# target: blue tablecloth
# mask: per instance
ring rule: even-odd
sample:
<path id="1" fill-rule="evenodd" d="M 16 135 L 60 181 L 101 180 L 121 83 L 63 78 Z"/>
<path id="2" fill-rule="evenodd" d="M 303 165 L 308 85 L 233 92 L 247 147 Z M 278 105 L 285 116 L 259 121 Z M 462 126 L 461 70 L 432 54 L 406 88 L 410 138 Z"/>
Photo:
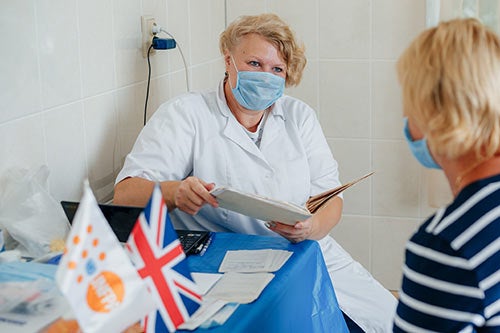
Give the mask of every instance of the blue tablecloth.
<path id="1" fill-rule="evenodd" d="M 227 250 L 276 249 L 292 251 L 293 255 L 279 271 L 275 272 L 275 276 L 256 301 L 249 304 L 241 304 L 223 326 L 215 327 L 208 329 L 199 329 L 195 332 L 344 332 L 348 332 L 347 327 L 337 301 L 318 243 L 314 241 L 305 241 L 298 244 L 292 244 L 285 239 L 278 237 L 257 236 L 227 233 L 215 233 L 212 243 L 203 256 L 188 256 L 188 262 L 192 271 L 199 272 L 216 273 Z"/>
<path id="2" fill-rule="evenodd" d="M 349 332 L 336 298 L 318 243 L 314 241 L 305 241 L 298 244 L 292 244 L 280 237 L 255 236 L 229 233 L 215 233 L 211 244 L 203 256 L 192 255 L 188 257 L 188 264 L 193 272 L 216 273 L 227 250 L 254 249 L 278 249 L 292 251 L 293 254 L 279 271 L 275 272 L 275 276 L 256 301 L 249 304 L 241 304 L 223 326 L 214 327 L 209 329 L 199 329 L 195 332 L 256 332 L 260 333 L 271 332 L 275 333 L 284 332 Z M 1 265 L 0 281 L 21 280 L 30 280 L 42 277 L 53 278 L 57 266 L 33 263 L 14 263 Z"/>

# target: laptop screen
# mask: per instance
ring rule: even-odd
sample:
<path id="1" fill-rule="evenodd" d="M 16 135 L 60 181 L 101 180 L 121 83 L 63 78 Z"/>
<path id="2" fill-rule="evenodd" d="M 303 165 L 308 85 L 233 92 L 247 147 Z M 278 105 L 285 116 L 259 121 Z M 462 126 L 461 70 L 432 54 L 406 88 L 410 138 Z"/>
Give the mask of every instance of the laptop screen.
<path id="1" fill-rule="evenodd" d="M 137 219 L 144 208 L 132 206 L 126 206 L 107 204 L 99 204 L 100 209 L 120 242 L 124 243 L 127 242 L 129 236 L 135 224 Z M 202 250 L 204 245 L 209 243 L 210 232 L 206 231 L 199 231 L 181 230 L 175 229 L 176 232 L 186 254 L 193 254 L 198 253 Z M 69 201 L 61 201 L 61 204 L 66 215 L 71 225 L 79 204 L 80 203 Z"/>
<path id="2" fill-rule="evenodd" d="M 135 223 L 143 208 L 139 207 L 102 204 L 98 204 L 104 216 L 109 223 L 112 229 L 120 242 L 126 242 L 133 227 L 134 227 Z M 61 204 L 70 223 L 71 224 L 78 207 L 79 202 L 61 201 Z"/>

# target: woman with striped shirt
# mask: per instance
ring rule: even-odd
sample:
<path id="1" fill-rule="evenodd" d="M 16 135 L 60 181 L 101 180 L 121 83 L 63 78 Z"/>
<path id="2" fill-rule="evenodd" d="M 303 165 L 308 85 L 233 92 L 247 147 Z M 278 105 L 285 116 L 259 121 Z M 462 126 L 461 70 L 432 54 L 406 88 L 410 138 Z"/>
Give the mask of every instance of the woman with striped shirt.
<path id="1" fill-rule="evenodd" d="M 419 228 L 407 243 L 402 287 L 394 323 L 394 332 L 500 332 L 500 38 L 475 19 L 457 19 L 446 22 L 425 31 L 414 40 L 398 61 L 397 68 L 403 95 L 405 135 L 412 153 L 425 167 L 443 169 L 454 196 L 453 202 L 440 209 Z"/>

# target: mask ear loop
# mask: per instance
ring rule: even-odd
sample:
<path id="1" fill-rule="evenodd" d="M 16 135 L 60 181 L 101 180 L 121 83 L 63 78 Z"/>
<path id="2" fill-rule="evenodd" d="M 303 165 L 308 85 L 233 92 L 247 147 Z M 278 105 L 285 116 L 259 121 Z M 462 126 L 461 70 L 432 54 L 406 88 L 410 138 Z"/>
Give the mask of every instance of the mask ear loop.
<path id="1" fill-rule="evenodd" d="M 231 87 L 231 83 L 228 84 L 230 84 L 231 89 L 236 89 L 238 86 L 238 75 L 239 71 L 237 67 L 236 66 L 234 58 L 231 52 L 230 55 L 231 61 L 237 73 L 236 85 L 235 88 L 233 88 Z M 230 82 L 229 74 L 230 73 L 226 72 L 227 74 L 227 78 L 228 76 L 229 81 Z"/>
<path id="2" fill-rule="evenodd" d="M 239 71 L 237 67 L 236 66 L 234 58 L 231 52 L 230 54 L 231 60 L 234 67 L 237 73 L 239 73 Z"/>

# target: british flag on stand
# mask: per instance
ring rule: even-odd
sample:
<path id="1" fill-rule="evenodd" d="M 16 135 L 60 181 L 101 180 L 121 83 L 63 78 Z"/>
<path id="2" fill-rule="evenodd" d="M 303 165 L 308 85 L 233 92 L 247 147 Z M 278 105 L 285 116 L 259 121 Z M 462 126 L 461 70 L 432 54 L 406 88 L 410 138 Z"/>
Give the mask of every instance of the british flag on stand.
<path id="1" fill-rule="evenodd" d="M 159 185 L 157 184 L 145 209 L 140 215 L 128 239 L 127 248 L 139 274 L 145 281 L 151 294 L 157 305 L 157 310 L 150 313 L 143 321 L 145 332 L 174 332 L 178 326 L 185 322 L 200 306 L 202 299 L 197 290 L 197 286 L 193 281 L 186 261 L 184 252 L 171 223 Z"/>

